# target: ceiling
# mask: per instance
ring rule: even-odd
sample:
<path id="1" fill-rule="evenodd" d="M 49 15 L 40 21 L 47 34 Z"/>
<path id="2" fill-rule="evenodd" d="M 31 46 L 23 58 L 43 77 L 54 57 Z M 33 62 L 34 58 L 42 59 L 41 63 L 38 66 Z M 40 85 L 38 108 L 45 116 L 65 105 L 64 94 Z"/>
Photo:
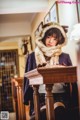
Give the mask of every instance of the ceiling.
<path id="1" fill-rule="evenodd" d="M 33 18 L 35 17 L 36 13 L 40 12 L 45 11 L 48 5 L 48 0 L 0 0 L 0 23 L 9 22 L 15 22 L 19 21 L 17 22 L 21 21 L 19 22 L 23 21 L 27 21 L 32 22 Z"/>
<path id="2" fill-rule="evenodd" d="M 37 13 L 18 13 L 16 14 L 1 14 L 0 17 L 0 23 L 4 23 L 15 22 L 26 22 L 24 21 L 32 22 L 33 19 Z"/>
<path id="3" fill-rule="evenodd" d="M 27 24 L 27 21 L 30 25 L 37 13 L 46 11 L 46 8 L 47 10 L 49 0 L 0 0 L 0 42 L 7 40 L 7 39 L 13 35 L 10 34 L 11 30 L 12 32 L 15 31 L 14 29 L 9 26 L 9 27 L 4 28 L 5 25 L 6 27 L 6 23 L 8 24 L 13 23 L 15 27 L 16 23 L 22 23 L 20 22 L 24 23 L 26 22 Z M 15 32 L 14 32 L 15 36 L 14 34 L 13 37 L 16 36 Z M 8 30 L 8 35 L 6 35 L 6 34 Z M 19 36 L 19 35 L 20 34 L 16 35 Z M 21 31 L 21 28 L 20 29 Z"/>

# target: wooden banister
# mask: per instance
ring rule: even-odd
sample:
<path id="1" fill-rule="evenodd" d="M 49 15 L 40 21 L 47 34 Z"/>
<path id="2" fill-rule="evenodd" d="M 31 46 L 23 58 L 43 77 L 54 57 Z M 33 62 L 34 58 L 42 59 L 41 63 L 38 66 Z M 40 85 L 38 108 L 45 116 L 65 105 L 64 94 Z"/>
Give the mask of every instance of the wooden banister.
<path id="1" fill-rule="evenodd" d="M 23 78 L 19 77 L 21 78 L 12 78 L 12 95 L 13 93 L 14 106 L 16 114 L 16 120 L 25 120 L 26 118 L 26 114 L 25 111 L 26 113 L 25 109 L 25 105 L 23 103 L 23 87 L 22 89 L 23 83 Z"/>

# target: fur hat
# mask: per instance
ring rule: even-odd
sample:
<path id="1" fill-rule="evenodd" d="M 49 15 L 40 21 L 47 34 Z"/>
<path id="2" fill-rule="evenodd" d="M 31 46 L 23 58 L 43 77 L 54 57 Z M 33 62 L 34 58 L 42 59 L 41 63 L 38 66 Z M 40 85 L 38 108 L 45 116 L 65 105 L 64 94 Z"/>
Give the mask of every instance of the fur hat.
<path id="1" fill-rule="evenodd" d="M 52 28 L 56 28 L 60 30 L 64 39 L 64 43 L 63 41 L 62 46 L 66 45 L 67 41 L 67 37 L 65 32 L 63 28 L 64 27 L 62 27 L 57 23 L 51 22 L 43 25 L 43 30 L 41 32 L 39 37 L 37 37 L 36 42 L 37 44 L 37 41 L 42 41 L 43 37 L 44 39 L 45 34 L 48 30 Z"/>

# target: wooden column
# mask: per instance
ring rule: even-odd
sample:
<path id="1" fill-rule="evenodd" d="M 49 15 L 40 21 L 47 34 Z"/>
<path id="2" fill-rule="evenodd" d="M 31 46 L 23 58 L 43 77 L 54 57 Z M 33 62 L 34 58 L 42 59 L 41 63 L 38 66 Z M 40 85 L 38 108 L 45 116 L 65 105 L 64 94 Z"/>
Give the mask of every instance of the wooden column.
<path id="1" fill-rule="evenodd" d="M 17 98 L 18 110 L 18 119 L 20 120 L 21 118 L 21 116 L 20 109 L 21 111 L 20 100 L 19 88 L 19 84 L 17 87 Z"/>
<path id="2" fill-rule="evenodd" d="M 25 105 L 23 103 L 23 87 L 22 89 L 23 83 L 23 78 L 13 78 L 12 81 L 12 89 L 13 87 L 13 82 L 16 89 L 16 93 L 15 92 L 14 88 L 12 91 L 13 95 L 13 96 L 15 100 L 15 104 L 13 105 L 16 107 L 14 107 L 16 110 L 15 109 L 16 113 L 16 120 L 26 120 L 26 116 Z M 15 95 L 16 94 L 16 97 L 14 97 Z"/>
<path id="3" fill-rule="evenodd" d="M 39 100 L 39 95 L 38 90 L 39 86 L 34 86 L 36 85 L 33 86 L 34 94 L 33 92 L 34 104 L 35 116 L 35 120 L 40 120 L 40 113 Z"/>
<path id="4" fill-rule="evenodd" d="M 46 110 L 47 120 L 55 120 L 54 110 L 53 105 L 54 104 L 53 95 L 51 91 L 52 91 L 52 88 L 53 84 L 51 85 L 46 85 L 46 94 L 45 98 L 46 102 Z"/>
<path id="5" fill-rule="evenodd" d="M 12 85 L 12 90 L 13 102 L 14 111 L 16 112 L 16 120 L 20 120 L 19 119 L 18 107 L 18 103 L 17 99 L 18 95 L 17 97 L 17 90 L 18 92 L 17 88 L 18 84 L 16 80 L 15 82 L 15 79 L 12 79 L 11 83 Z"/>

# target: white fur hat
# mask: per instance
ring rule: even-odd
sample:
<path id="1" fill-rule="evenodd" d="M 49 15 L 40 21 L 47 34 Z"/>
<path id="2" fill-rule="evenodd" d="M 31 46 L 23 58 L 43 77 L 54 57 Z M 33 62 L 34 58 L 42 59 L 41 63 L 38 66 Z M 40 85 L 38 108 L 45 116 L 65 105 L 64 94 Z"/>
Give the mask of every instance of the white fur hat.
<path id="1" fill-rule="evenodd" d="M 57 23 L 51 22 L 49 23 L 48 23 L 43 26 L 43 30 L 41 32 L 39 37 L 37 37 L 36 42 L 37 44 L 38 41 L 42 41 L 43 37 L 44 37 L 45 33 L 46 32 L 50 29 L 52 28 L 56 28 L 60 30 L 64 38 L 64 43 L 60 44 L 63 46 L 66 45 L 67 41 L 67 37 L 65 32 L 63 28 L 64 27 L 62 27 Z"/>

